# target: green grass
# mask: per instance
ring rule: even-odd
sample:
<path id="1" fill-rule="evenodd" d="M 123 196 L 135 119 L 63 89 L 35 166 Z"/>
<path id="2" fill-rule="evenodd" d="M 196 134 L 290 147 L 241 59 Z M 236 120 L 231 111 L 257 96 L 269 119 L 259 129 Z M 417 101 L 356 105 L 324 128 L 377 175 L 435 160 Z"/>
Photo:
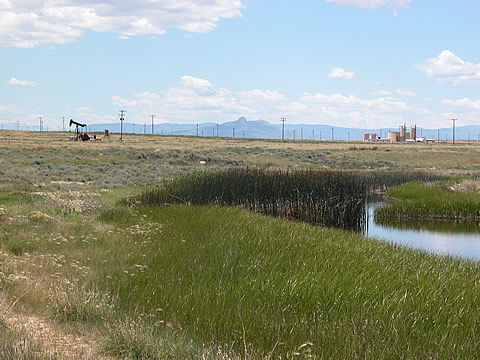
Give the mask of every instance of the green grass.
<path id="1" fill-rule="evenodd" d="M 130 358 L 172 359 L 293 358 L 298 356 L 320 358 L 477 358 L 480 316 L 475 305 L 479 302 L 478 267 L 476 263 L 429 255 L 366 239 L 355 233 L 317 227 L 264 216 L 240 209 L 210 206 L 175 206 L 165 207 L 113 207 L 96 217 L 91 215 L 65 215 L 62 223 L 15 216 L 14 222 L 0 222 L 1 230 L 10 239 L 29 239 L 37 246 L 30 254 L 2 257 L 2 290 L 14 297 L 22 296 L 21 304 L 45 313 L 69 328 L 79 329 L 85 328 L 98 335 L 103 353 Z M 10 216 L 11 206 L 17 206 L 16 214 L 29 214 L 32 204 L 28 201 L 23 209 L 20 203 L 6 205 L 6 216 Z M 35 285 L 9 276 L 19 272 L 24 276 L 35 280 Z M 46 203 L 35 197 L 37 211 L 45 211 Z M 6 252 L 6 237 L 1 244 Z"/>
<path id="2" fill-rule="evenodd" d="M 480 218 L 480 194 L 470 192 L 454 191 L 444 184 L 414 182 L 405 184 L 392 188 L 387 194 L 389 201 L 387 207 L 378 208 L 375 213 L 376 218 L 451 218 L 455 219 L 476 218 Z"/>
<path id="3" fill-rule="evenodd" d="M 261 216 L 240 209 L 180 206 L 165 208 L 140 208 L 137 216 L 148 222 L 163 224 L 161 229 L 150 237 L 135 235 L 110 241 L 112 253 L 93 279 L 99 288 L 116 295 L 120 311 L 134 317 L 139 308 L 145 316 L 159 317 L 197 344 L 216 344 L 251 358 L 262 358 L 273 352 L 274 357 L 289 357 L 305 347 L 316 358 L 397 358 L 476 358 L 479 354 L 478 341 L 480 316 L 475 305 L 479 302 L 478 266 L 474 263 L 429 255 L 366 239 L 357 234 L 314 227 Z M 101 218 L 127 229 L 133 220 L 107 213 Z"/>
<path id="4" fill-rule="evenodd" d="M 369 168 L 422 169 L 429 167 L 462 173 L 478 169 L 478 147 L 380 145 L 375 149 L 366 144 L 354 150 L 347 144 L 240 140 L 157 137 L 136 137 L 137 142 L 88 144 L 42 141 L 39 146 L 38 136 L 54 135 L 37 133 L 30 143 L 17 139 L 4 144 L 0 161 L 0 270 L 0 289 L 17 307 L 49 317 L 67 332 L 94 334 L 100 344 L 99 353 L 136 359 L 183 359 L 406 358 L 479 358 L 479 268 L 477 263 L 446 257 L 434 256 L 363 238 L 357 234 L 268 217 L 237 208 L 206 206 L 131 207 L 117 204 L 119 198 L 138 194 L 149 184 L 197 169 L 222 169 L 241 164 L 314 168 L 365 169 Z M 28 338 L 23 349 L 16 347 L 24 335 L 5 330 L 0 320 L 0 358 L 42 358 L 42 344 Z M 398 174 L 376 173 L 376 183 L 391 186 Z"/>

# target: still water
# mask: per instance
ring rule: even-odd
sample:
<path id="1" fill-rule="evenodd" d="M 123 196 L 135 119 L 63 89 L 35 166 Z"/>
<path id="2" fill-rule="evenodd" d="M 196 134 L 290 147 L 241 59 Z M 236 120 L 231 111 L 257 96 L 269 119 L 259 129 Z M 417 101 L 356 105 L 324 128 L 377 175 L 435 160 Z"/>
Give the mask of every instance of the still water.
<path id="1" fill-rule="evenodd" d="M 468 259 L 480 260 L 480 221 L 471 221 L 461 222 L 457 221 L 433 220 L 379 221 L 374 221 L 374 212 L 377 207 L 386 205 L 381 201 L 376 201 L 367 203 L 366 215 L 367 217 L 365 235 L 410 247 L 410 248 L 423 249 L 439 254 L 446 255 L 453 255 Z"/>

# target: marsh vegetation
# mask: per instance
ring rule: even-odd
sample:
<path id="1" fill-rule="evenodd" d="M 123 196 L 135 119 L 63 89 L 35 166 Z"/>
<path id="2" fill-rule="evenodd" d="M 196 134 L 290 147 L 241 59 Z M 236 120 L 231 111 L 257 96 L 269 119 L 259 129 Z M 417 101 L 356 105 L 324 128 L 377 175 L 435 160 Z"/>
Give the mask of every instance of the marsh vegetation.
<path id="1" fill-rule="evenodd" d="M 348 186 L 362 194 L 368 186 L 401 184 L 400 174 L 377 173 L 369 180 L 369 173 L 329 173 L 329 162 L 341 170 L 340 160 L 352 155 L 351 169 L 363 170 L 389 160 L 397 169 L 438 167 L 434 174 L 475 172 L 478 147 L 419 147 L 414 151 L 404 146 L 378 146 L 376 150 L 349 149 L 353 144 L 324 144 L 136 136 L 123 142 L 75 144 L 54 137 L 39 144 L 37 139 L 22 138 L 12 131 L 10 139 L 2 138 L 0 165 L 0 288 L 10 311 L 25 315 L 24 321 L 0 322 L 0 356 L 6 358 L 16 351 L 16 339 L 36 339 L 23 348 L 23 358 L 46 358 L 55 348 L 59 357 L 66 356 L 53 340 L 22 332 L 21 327 L 37 316 L 52 324 L 64 334 L 63 339 L 80 339 L 90 347 L 77 348 L 74 340 L 68 342 L 71 356 L 165 359 L 366 358 L 479 358 L 479 263 L 442 257 L 364 238 L 357 233 L 276 218 L 247 210 L 251 205 L 235 203 L 234 198 L 254 199 L 260 209 L 277 200 L 269 195 L 275 189 L 284 194 L 284 204 L 294 203 L 286 216 L 301 210 L 306 199 L 297 194 L 310 191 L 322 200 L 320 188 L 329 184 L 340 191 Z M 125 205 L 125 197 L 136 198 L 165 179 L 175 179 L 157 188 L 157 200 L 151 204 Z M 431 154 L 430 163 L 411 157 L 412 167 L 403 157 L 417 151 Z M 213 172 L 175 177 L 195 170 L 221 170 Z M 250 166 L 248 171 L 227 169 L 234 165 Z M 280 188 L 279 173 L 290 187 Z M 283 170 L 262 170 L 266 164 Z M 248 183 L 232 178 L 237 172 Z M 311 155 L 316 162 L 300 160 Z M 258 201 L 265 192 L 265 205 Z"/>

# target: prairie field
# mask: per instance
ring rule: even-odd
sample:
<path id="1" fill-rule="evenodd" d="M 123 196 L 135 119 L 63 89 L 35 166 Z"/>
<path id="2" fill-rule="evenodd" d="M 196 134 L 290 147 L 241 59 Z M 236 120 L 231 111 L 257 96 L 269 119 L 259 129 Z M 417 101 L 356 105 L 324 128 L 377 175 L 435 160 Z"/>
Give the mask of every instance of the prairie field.
<path id="1" fill-rule="evenodd" d="M 302 223 L 253 212 L 233 201 L 226 202 L 160 201 L 157 205 L 140 201 L 147 194 L 159 194 L 197 171 L 221 173 L 233 168 L 272 169 L 274 175 L 298 169 L 307 173 L 334 171 L 382 174 L 422 173 L 425 178 L 442 177 L 442 185 L 462 194 L 466 201 L 477 197 L 480 171 L 480 145 L 476 143 L 448 144 L 368 144 L 356 142 L 258 140 L 238 138 L 184 137 L 124 134 L 122 143 L 118 133 L 100 141 L 70 142 L 68 133 L 0 131 L 0 358 L 11 359 L 89 358 L 122 359 L 251 359 L 444 358 L 475 359 L 480 356 L 480 311 L 480 269 L 477 262 L 432 255 L 364 237 L 358 232 Z M 225 178 L 210 187 L 218 189 Z M 240 195 L 244 185 L 237 185 Z"/>

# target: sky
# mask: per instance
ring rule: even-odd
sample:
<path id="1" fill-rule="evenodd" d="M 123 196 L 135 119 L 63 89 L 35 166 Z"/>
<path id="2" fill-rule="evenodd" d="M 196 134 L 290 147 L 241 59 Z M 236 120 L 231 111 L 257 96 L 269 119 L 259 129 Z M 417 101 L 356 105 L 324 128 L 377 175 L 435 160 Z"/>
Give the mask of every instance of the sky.
<path id="1" fill-rule="evenodd" d="M 64 118 L 92 124 L 118 122 L 120 110 L 126 110 L 125 121 L 139 124 L 150 123 L 152 114 L 156 123 L 222 123 L 243 117 L 277 123 L 284 116 L 289 124 L 318 124 L 346 127 L 369 128 L 395 127 L 404 123 L 432 129 L 452 126 L 452 118 L 458 119 L 456 126 L 480 124 L 480 1 L 473 0 L 144 0 L 0 0 L 0 124 L 15 123 L 38 130 L 40 116 L 44 128 L 61 129 Z"/>

